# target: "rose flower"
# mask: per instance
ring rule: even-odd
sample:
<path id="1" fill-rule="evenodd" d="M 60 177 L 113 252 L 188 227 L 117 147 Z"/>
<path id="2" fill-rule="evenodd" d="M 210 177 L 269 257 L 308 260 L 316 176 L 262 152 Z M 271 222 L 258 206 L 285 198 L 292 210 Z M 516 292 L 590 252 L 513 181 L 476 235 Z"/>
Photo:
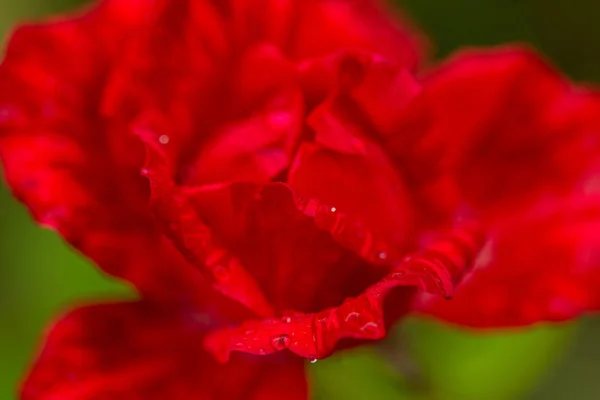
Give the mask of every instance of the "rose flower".
<path id="1" fill-rule="evenodd" d="M 181 0 L 129 1 L 105 0 L 81 15 L 17 29 L 10 41 L 0 71 L 0 154 L 8 184 L 40 224 L 56 230 L 75 248 L 109 274 L 134 284 L 140 299 L 87 306 L 74 310 L 56 322 L 22 388 L 21 399 L 274 399 L 307 397 L 304 358 L 313 362 L 337 350 L 384 337 L 388 328 L 408 312 L 429 313 L 456 323 L 482 327 L 511 326 L 572 318 L 600 306 L 598 163 L 600 99 L 593 90 L 574 87 L 531 52 L 514 48 L 466 52 L 418 79 L 413 76 L 422 56 L 422 41 L 394 15 L 373 0 Z"/>

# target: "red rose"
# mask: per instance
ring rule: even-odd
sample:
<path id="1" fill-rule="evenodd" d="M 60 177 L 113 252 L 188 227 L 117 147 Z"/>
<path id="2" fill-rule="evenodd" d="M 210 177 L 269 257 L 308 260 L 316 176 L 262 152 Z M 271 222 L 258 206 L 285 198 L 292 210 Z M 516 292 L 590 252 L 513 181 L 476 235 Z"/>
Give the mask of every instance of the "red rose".
<path id="1" fill-rule="evenodd" d="M 429 312 L 458 323 L 482 326 L 503 326 L 569 318 L 599 307 L 598 234 L 597 178 L 600 99 L 597 94 L 572 87 L 529 52 L 511 49 L 462 55 L 418 82 L 410 74 L 419 64 L 419 48 L 411 32 L 394 24 L 371 0 L 233 1 L 109 1 L 73 20 L 19 29 L 12 39 L 0 71 L 0 152 L 9 184 L 39 222 L 53 228 L 108 273 L 134 283 L 142 300 L 85 307 L 70 313 L 56 325 L 23 388 L 22 399 L 139 398 L 306 398 L 302 357 L 314 360 L 367 339 L 381 339 L 390 325 L 409 311 Z M 466 275 L 453 301 L 444 301 Z"/>

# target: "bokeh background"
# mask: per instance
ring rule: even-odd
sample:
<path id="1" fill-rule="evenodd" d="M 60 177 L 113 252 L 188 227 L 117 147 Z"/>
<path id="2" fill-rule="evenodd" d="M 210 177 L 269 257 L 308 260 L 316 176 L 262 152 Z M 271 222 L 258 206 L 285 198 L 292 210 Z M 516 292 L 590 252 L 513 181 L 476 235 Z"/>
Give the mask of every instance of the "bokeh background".
<path id="1" fill-rule="evenodd" d="M 494 400 L 513 399 L 536 400 L 600 400 L 600 318 L 595 317 L 568 324 L 536 326 L 520 330 L 506 330 L 483 334 L 431 321 L 412 319 L 396 329 L 385 343 L 339 356 L 308 366 L 314 399 L 387 399 Z M 45 327 L 61 311 L 84 300 L 132 295 L 127 287 L 102 275 L 84 259 L 70 250 L 54 233 L 35 227 L 23 207 L 15 202 L 4 185 L 0 184 L 0 399 L 15 399 L 15 388 L 36 350 Z M 566 73 L 576 80 L 600 83 L 600 0 L 403 0 L 402 5 L 413 18 L 431 36 L 433 56 L 439 60 L 461 46 L 490 45 L 518 41 L 532 43 Z M 81 0 L 0 0 L 0 38 L 4 39 L 16 23 L 71 9 L 85 2 Z"/>

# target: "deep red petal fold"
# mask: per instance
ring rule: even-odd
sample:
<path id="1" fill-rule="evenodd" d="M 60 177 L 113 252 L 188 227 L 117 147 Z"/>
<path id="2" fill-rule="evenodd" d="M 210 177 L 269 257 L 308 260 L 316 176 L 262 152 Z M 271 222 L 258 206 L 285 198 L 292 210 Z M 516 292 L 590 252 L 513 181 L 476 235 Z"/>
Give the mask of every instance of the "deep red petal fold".
<path id="1" fill-rule="evenodd" d="M 184 188 L 195 210 L 211 228 L 216 236 L 243 264 L 256 280 L 269 300 L 279 312 L 289 309 L 305 311 L 314 311 L 340 303 L 345 296 L 359 294 L 367 285 L 381 279 L 387 267 L 370 263 L 365 257 L 361 258 L 351 246 L 338 243 L 352 238 L 357 247 L 363 246 L 356 241 L 363 241 L 358 235 L 368 233 L 363 229 L 339 219 L 336 227 L 328 224 L 339 216 L 328 208 L 324 211 L 327 215 L 319 212 L 318 221 L 294 194 L 287 185 L 279 183 L 264 185 L 239 183 L 214 187 Z M 376 257 L 370 257 L 380 264 L 382 260 Z"/>
<path id="2" fill-rule="evenodd" d="M 289 358 L 239 357 L 224 365 L 216 363 L 210 354 L 204 351 L 201 344 L 204 335 L 214 322 L 207 315 L 181 312 L 171 304 L 158 305 L 139 301 L 137 302 L 104 304 L 82 307 L 61 318 L 51 330 L 36 363 L 23 384 L 21 392 L 21 400 L 74 400 L 102 398 L 135 400 L 166 399 L 239 399 L 272 400 L 284 398 L 306 399 L 307 387 L 302 362 Z"/>
<path id="3" fill-rule="evenodd" d="M 174 171 L 171 162 L 167 159 L 166 148 L 168 144 L 156 139 L 157 135 L 150 131 L 137 129 L 136 133 L 144 143 L 146 147 L 146 163 L 141 173 L 150 180 L 150 206 L 165 233 L 190 264 L 194 265 L 198 270 L 204 274 L 218 291 L 246 306 L 259 315 L 265 316 L 274 314 L 272 307 L 268 302 L 254 278 L 246 271 L 237 258 L 216 242 L 210 229 L 202 220 L 189 202 L 187 197 L 175 184 L 173 180 Z"/>
<path id="4" fill-rule="evenodd" d="M 206 337 L 205 346 L 221 361 L 228 360 L 231 352 L 244 352 L 261 355 L 274 353 L 286 349 L 312 361 L 330 355 L 342 339 L 371 340 L 384 338 L 389 324 L 408 311 L 407 304 L 413 296 L 416 288 L 447 297 L 452 295 L 454 287 L 466 269 L 470 266 L 482 243 L 481 234 L 474 225 L 466 224 L 434 239 L 430 238 L 428 243 L 424 244 L 421 251 L 406 257 L 400 264 L 396 266 L 380 281 L 369 287 L 359 296 L 345 300 L 341 305 L 313 313 L 299 313 L 287 314 L 277 319 L 248 320 L 233 328 L 213 331 Z"/>

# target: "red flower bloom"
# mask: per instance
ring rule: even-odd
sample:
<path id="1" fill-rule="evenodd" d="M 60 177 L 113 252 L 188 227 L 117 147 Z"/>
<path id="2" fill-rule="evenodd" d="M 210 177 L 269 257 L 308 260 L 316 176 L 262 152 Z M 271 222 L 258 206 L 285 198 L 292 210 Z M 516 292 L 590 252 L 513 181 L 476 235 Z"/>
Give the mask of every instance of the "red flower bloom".
<path id="1" fill-rule="evenodd" d="M 411 310 L 434 313 L 453 322 L 483 326 L 503 326 L 569 318 L 600 306 L 596 225 L 600 222 L 596 187 L 600 100 L 596 94 L 572 87 L 527 51 L 509 50 L 461 56 L 418 83 L 411 75 L 419 60 L 419 49 L 411 32 L 396 25 L 371 0 L 335 1 L 129 1 L 109 1 L 75 19 L 19 29 L 12 39 L 0 71 L 0 152 L 9 184 L 39 222 L 55 229 L 106 272 L 132 282 L 140 292 L 140 301 L 84 307 L 66 316 L 56 325 L 23 388 L 22 399 L 139 398 L 306 398 L 306 385 L 300 356 L 316 361 L 337 349 L 384 336 L 387 327 Z M 466 275 L 453 301 L 445 300 Z"/>

